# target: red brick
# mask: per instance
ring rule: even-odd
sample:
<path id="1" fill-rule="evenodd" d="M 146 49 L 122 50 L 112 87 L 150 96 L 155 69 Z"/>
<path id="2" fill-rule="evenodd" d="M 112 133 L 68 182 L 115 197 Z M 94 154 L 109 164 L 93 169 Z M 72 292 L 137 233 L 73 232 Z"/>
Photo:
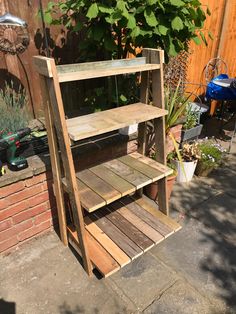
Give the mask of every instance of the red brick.
<path id="1" fill-rule="evenodd" d="M 2 222 L 0 222 L 0 232 L 7 229 L 11 227 L 12 224 L 10 219 L 9 219 L 7 220 L 6 220 Z"/>
<path id="2" fill-rule="evenodd" d="M 52 214 L 51 210 L 49 210 L 35 217 L 34 222 L 35 225 L 41 224 L 41 223 L 49 220 L 52 219 Z"/>
<path id="3" fill-rule="evenodd" d="M 4 199 L 0 199 L 0 210 L 6 209 L 9 205 L 10 207 L 10 204 L 9 199 L 8 201 L 5 197 Z"/>
<path id="4" fill-rule="evenodd" d="M 46 173 L 41 173 L 43 174 L 38 175 L 24 181 L 24 183 L 26 187 L 30 187 L 39 183 L 46 181 L 47 179 Z"/>
<path id="5" fill-rule="evenodd" d="M 0 243 L 0 252 L 2 252 L 12 247 L 18 243 L 18 240 L 16 236 L 15 236 L 11 238 L 6 240 L 6 241 Z"/>
<path id="6" fill-rule="evenodd" d="M 49 209 L 49 203 L 47 202 L 44 203 L 39 205 L 24 211 L 12 217 L 13 224 L 17 224 L 23 221 L 28 220 L 28 219 L 33 217 Z"/>
<path id="7" fill-rule="evenodd" d="M 40 224 L 41 225 L 34 226 L 31 228 L 22 232 L 18 235 L 18 239 L 21 241 L 26 240 L 24 239 L 30 238 L 39 233 L 48 229 L 51 225 L 51 221 L 50 220 L 45 222 Z"/>
<path id="8" fill-rule="evenodd" d="M 27 221 L 23 222 L 22 223 L 12 227 L 4 231 L 0 232 L 0 242 L 7 240 L 7 239 L 12 237 L 23 231 L 32 227 L 33 225 L 32 219 Z"/>
<path id="9" fill-rule="evenodd" d="M 28 203 L 27 201 L 23 201 L 21 202 L 16 204 L 7 208 L 7 209 L 0 211 L 0 221 L 5 220 L 5 219 L 14 215 L 28 208 Z"/>
<path id="10" fill-rule="evenodd" d="M 24 183 L 21 181 L 16 183 L 3 187 L 0 188 L 0 198 L 3 198 L 8 196 L 12 194 L 20 191 L 24 189 Z"/>
<path id="11" fill-rule="evenodd" d="M 38 184 L 38 185 L 33 186 L 29 188 L 24 189 L 24 190 L 9 196 L 7 199 L 10 204 L 14 204 L 23 200 L 31 197 L 38 194 L 38 193 L 42 192 L 42 184 Z"/>
<path id="12" fill-rule="evenodd" d="M 48 191 L 45 191 L 33 197 L 28 199 L 29 205 L 31 207 L 33 207 L 40 204 L 45 202 L 49 200 L 49 195 Z"/>

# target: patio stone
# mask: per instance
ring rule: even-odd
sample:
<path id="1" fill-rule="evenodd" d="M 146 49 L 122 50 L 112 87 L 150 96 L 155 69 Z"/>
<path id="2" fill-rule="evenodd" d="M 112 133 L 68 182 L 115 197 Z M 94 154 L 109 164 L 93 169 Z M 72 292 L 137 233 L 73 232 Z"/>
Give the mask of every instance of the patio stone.
<path id="1" fill-rule="evenodd" d="M 190 314 L 188 313 L 195 314 L 200 314 L 198 313 L 204 314 L 215 313 L 217 312 L 213 312 L 213 306 L 206 301 L 206 299 L 188 284 L 183 281 L 178 281 L 165 292 L 160 296 L 160 298 L 153 302 L 143 313 L 146 314 Z"/>
<path id="2" fill-rule="evenodd" d="M 138 310 L 145 308 L 149 304 L 164 290 L 171 285 L 176 279 L 174 272 L 161 264 L 158 260 L 153 257 L 148 253 L 137 259 L 122 269 L 111 277 L 110 278 L 116 285 L 119 289 L 123 291 L 135 304 Z"/>

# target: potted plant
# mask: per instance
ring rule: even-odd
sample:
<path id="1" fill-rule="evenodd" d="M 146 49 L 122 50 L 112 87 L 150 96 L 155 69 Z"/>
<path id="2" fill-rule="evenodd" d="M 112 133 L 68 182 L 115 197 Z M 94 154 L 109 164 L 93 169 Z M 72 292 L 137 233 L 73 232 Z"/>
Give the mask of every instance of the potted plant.
<path id="1" fill-rule="evenodd" d="M 165 89 L 165 109 L 169 112 L 166 116 L 166 149 L 168 154 L 175 149 L 174 141 L 175 144 L 180 143 L 181 139 L 181 132 L 183 123 L 185 123 L 186 119 L 186 109 L 189 101 L 189 97 L 184 94 L 180 86 L 180 80 L 179 82 L 175 90 L 174 90 L 168 86 Z"/>
<path id="2" fill-rule="evenodd" d="M 192 143 L 184 143 L 181 149 L 172 153 L 172 162 L 175 166 L 178 174 L 177 175 L 176 181 L 179 182 L 188 182 L 192 180 L 197 164 L 199 158 L 200 160 L 200 154 L 198 144 L 195 142 Z"/>
<path id="3" fill-rule="evenodd" d="M 202 130 L 203 125 L 199 123 L 200 119 L 200 110 L 195 107 L 192 106 L 191 103 L 186 107 L 188 107 L 186 111 L 186 120 L 184 124 L 183 125 L 181 135 L 181 142 L 183 142 L 194 139 L 198 138 Z"/>
<path id="4" fill-rule="evenodd" d="M 167 192 L 168 198 L 169 200 L 173 189 L 173 186 L 177 176 L 177 173 L 175 165 L 172 163 L 171 162 L 171 154 L 168 154 L 167 159 L 167 166 L 173 170 L 173 171 L 167 178 Z M 147 196 L 151 199 L 155 201 L 157 199 L 158 193 L 158 182 L 153 182 L 144 188 L 144 191 Z M 155 154 L 152 154 L 151 157 L 152 158 L 155 160 Z"/>
<path id="5" fill-rule="evenodd" d="M 213 139 L 204 138 L 206 139 L 199 140 L 197 144 L 200 153 L 200 157 L 195 171 L 195 174 L 199 176 L 207 176 L 212 170 L 217 168 L 222 162 L 224 158 L 225 151 L 222 146 Z"/>

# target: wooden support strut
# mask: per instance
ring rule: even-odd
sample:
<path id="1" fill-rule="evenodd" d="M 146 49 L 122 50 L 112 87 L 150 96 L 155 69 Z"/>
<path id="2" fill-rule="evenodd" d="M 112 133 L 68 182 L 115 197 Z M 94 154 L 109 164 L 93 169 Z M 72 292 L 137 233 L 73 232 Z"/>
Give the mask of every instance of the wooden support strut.
<path id="1" fill-rule="evenodd" d="M 47 87 L 49 92 L 50 100 L 50 106 L 53 118 L 58 140 L 61 153 L 61 157 L 63 162 L 64 170 L 65 175 L 68 186 L 68 191 L 71 204 L 74 223 L 78 236 L 83 261 L 86 272 L 90 275 L 92 274 L 92 267 L 87 248 L 86 239 L 85 228 L 81 205 L 80 204 L 79 194 L 78 189 L 73 160 L 70 144 L 70 141 L 67 129 L 63 104 L 57 72 L 55 62 L 53 59 L 37 57 L 34 58 L 44 60 L 49 72 L 52 73 L 52 78 L 45 78 Z"/>

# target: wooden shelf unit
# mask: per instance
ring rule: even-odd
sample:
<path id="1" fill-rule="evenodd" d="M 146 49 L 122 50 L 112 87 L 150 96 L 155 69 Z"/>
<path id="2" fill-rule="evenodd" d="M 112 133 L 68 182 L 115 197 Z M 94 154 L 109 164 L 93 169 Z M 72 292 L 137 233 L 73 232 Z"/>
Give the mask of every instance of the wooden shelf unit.
<path id="1" fill-rule="evenodd" d="M 179 230 L 180 226 L 168 217 L 169 213 L 167 193 L 167 176 L 172 172 L 166 165 L 165 142 L 165 117 L 167 113 L 164 107 L 163 74 L 164 51 L 155 49 L 143 49 L 143 57 L 139 58 L 56 66 L 54 59 L 38 56 L 34 58 L 34 63 L 40 77 L 43 95 L 45 117 L 53 175 L 54 189 L 57 205 L 61 239 L 64 244 L 68 246 L 68 241 L 74 246 L 81 256 L 85 270 L 90 276 L 94 266 L 106 277 L 131 261 L 175 231 Z M 141 72 L 141 80 L 140 103 L 130 105 L 84 116 L 66 120 L 61 93 L 60 83 L 77 80 L 124 74 L 135 72 Z M 71 148 L 71 140 L 76 141 L 121 128 L 134 123 L 139 123 L 138 134 L 138 152 L 107 161 L 76 173 Z M 142 199 L 130 199 L 129 194 L 136 192 L 140 197 L 144 186 L 156 181 L 158 185 L 158 196 L 159 212 L 153 208 Z M 145 157 L 146 143 L 146 124 L 147 120 L 152 120 L 154 125 L 154 136 L 156 151 L 155 160 Z M 72 225 L 68 225 L 64 196 L 66 191 L 69 195 Z M 148 105 L 150 85 L 152 85 L 152 105 Z M 61 161 L 63 166 L 64 178 L 61 172 Z"/>

